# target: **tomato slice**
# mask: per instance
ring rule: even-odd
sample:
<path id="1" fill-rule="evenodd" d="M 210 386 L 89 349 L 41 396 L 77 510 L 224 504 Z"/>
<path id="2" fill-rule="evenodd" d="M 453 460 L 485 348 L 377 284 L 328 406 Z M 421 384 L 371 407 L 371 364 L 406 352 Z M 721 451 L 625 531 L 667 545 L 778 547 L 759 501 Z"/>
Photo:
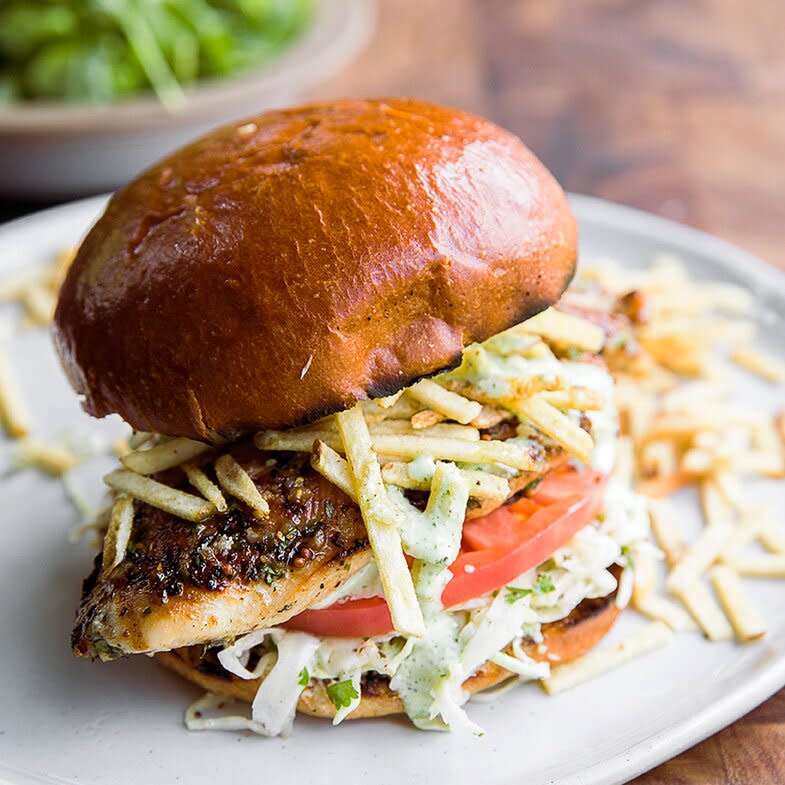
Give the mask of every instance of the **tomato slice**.
<path id="1" fill-rule="evenodd" d="M 500 588 L 523 573 L 547 560 L 553 553 L 564 545 L 581 529 L 593 520 L 600 508 L 603 496 L 599 490 L 587 496 L 571 496 L 543 507 L 528 518 L 520 522 L 517 544 L 510 545 L 510 541 L 491 547 L 461 553 L 450 567 L 454 577 L 443 591 L 442 599 L 445 607 L 457 605 L 487 592 Z"/>
<path id="2" fill-rule="evenodd" d="M 584 468 L 580 471 L 573 470 L 554 472 L 545 477 L 538 485 L 531 496 L 531 501 L 540 505 L 548 505 L 572 496 L 587 496 L 592 494 L 598 486 L 604 487 L 606 477 L 600 473 L 588 468 Z"/>
<path id="3" fill-rule="evenodd" d="M 383 597 L 370 597 L 372 598 L 354 599 L 336 603 L 326 608 L 305 610 L 285 623 L 285 627 L 319 636 L 360 637 L 384 635 L 392 631 L 393 625 L 388 606 Z"/>
<path id="4" fill-rule="evenodd" d="M 445 608 L 455 606 L 505 585 L 526 571 L 544 562 L 557 550 L 563 546 L 582 528 L 592 521 L 601 508 L 607 477 L 586 467 L 580 471 L 559 472 L 549 475 L 536 489 L 531 499 L 525 498 L 465 524 L 462 551 L 450 567 L 453 577 L 444 590 L 442 598 Z M 340 602 L 324 609 L 305 611 L 286 622 L 283 626 L 321 636 L 360 637 L 388 634 L 393 628 L 388 606 L 382 596 Z"/>

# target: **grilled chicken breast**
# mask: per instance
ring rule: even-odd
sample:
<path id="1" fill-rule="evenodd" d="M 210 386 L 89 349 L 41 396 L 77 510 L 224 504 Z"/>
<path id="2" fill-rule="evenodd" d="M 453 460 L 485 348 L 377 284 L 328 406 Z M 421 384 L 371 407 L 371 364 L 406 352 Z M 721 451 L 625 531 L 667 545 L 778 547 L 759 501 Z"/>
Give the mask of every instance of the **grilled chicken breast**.
<path id="1" fill-rule="evenodd" d="M 249 444 L 233 445 L 230 453 L 242 464 L 270 505 L 270 514 L 260 519 L 240 502 L 201 523 L 191 523 L 137 501 L 131 537 L 124 560 L 112 570 L 103 569 L 99 555 L 92 574 L 84 581 L 82 598 L 71 640 L 75 654 L 108 660 L 126 654 L 158 652 L 235 637 L 255 629 L 280 624 L 336 589 L 372 557 L 359 508 L 341 491 L 311 468 L 307 455 L 294 453 L 264 453 Z M 558 450 L 543 450 L 543 474 L 565 459 Z M 168 484 L 192 491 L 177 469 L 162 477 Z M 511 483 L 511 494 L 520 490 L 540 474 L 524 474 Z M 505 429 L 494 428 L 493 438 L 515 435 L 514 425 Z M 488 504 L 471 508 L 470 518 L 490 511 Z"/>

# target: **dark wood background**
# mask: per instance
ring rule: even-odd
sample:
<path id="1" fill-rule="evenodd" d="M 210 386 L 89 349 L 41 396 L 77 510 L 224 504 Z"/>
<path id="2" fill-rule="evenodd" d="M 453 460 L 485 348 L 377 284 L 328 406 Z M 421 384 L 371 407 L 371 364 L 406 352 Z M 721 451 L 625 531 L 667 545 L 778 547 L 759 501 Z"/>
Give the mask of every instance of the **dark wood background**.
<path id="1" fill-rule="evenodd" d="M 773 0 L 380 0 L 380 23 L 371 45 L 358 62 L 315 92 L 320 98 L 341 95 L 409 94 L 461 107 L 484 115 L 520 134 L 567 188 L 634 205 L 714 233 L 755 252 L 785 270 L 785 1 Z M 636 780 L 636 785 L 780 785 L 785 782 L 785 690 L 730 727 Z"/>

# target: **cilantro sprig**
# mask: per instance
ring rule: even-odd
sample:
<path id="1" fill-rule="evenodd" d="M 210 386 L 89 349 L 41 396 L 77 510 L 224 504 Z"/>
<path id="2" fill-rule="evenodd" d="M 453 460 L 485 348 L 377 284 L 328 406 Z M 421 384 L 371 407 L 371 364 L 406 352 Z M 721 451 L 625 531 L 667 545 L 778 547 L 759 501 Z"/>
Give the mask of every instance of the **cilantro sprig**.
<path id="1" fill-rule="evenodd" d="M 555 591 L 555 586 L 549 573 L 542 573 L 537 576 L 532 588 L 522 588 L 511 586 L 506 587 L 505 599 L 508 604 L 513 604 L 517 602 L 521 599 L 532 594 L 547 594 Z"/>
<path id="2" fill-rule="evenodd" d="M 350 679 L 348 679 L 328 685 L 326 689 L 328 697 L 331 701 L 337 710 L 349 707 L 353 701 L 359 697 L 358 693 Z"/>

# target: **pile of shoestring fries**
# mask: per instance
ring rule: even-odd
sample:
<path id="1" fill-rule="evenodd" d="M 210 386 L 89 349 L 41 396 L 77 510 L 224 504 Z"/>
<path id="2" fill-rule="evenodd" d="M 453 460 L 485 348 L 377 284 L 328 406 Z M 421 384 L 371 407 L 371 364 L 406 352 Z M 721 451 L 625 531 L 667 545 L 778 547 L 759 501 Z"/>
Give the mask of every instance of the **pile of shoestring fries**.
<path id="1" fill-rule="evenodd" d="M 654 567 L 644 553 L 638 556 L 633 604 L 639 611 L 676 629 L 690 629 L 692 616 L 708 639 L 750 641 L 765 636 L 766 625 L 744 590 L 738 576 L 785 578 L 785 525 L 775 520 L 775 511 L 745 499 L 744 489 L 750 478 L 785 479 L 785 413 L 764 411 L 737 400 L 732 363 L 785 390 L 785 365 L 751 344 L 757 330 L 749 317 L 754 303 L 748 291 L 730 284 L 700 283 L 690 280 L 680 261 L 664 256 L 645 272 L 626 272 L 611 264 L 586 269 L 571 301 L 588 307 L 592 300 L 609 295 L 626 310 L 633 324 L 616 347 L 606 347 L 605 355 L 616 381 L 616 391 L 622 426 L 616 473 L 632 481 L 638 491 L 651 498 L 652 531 L 665 556 L 667 572 L 663 587 L 672 600 L 657 592 Z M 687 542 L 679 515 L 669 497 L 688 486 L 697 489 L 705 525 L 695 541 Z M 769 553 L 747 556 L 747 550 L 756 540 Z M 688 617 L 674 600 L 689 611 Z"/>

